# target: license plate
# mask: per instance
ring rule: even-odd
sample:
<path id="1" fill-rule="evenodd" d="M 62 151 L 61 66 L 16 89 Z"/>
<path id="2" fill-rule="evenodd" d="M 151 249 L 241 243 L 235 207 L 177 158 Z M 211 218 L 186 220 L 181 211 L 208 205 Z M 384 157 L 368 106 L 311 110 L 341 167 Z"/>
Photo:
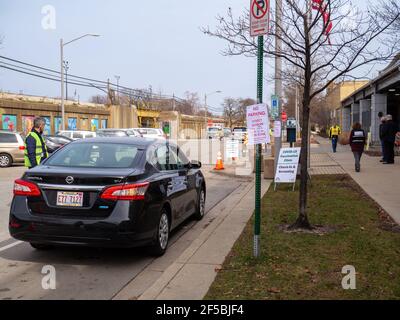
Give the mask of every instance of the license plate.
<path id="1" fill-rule="evenodd" d="M 57 192 L 57 206 L 78 207 L 82 207 L 83 205 L 83 192 Z"/>

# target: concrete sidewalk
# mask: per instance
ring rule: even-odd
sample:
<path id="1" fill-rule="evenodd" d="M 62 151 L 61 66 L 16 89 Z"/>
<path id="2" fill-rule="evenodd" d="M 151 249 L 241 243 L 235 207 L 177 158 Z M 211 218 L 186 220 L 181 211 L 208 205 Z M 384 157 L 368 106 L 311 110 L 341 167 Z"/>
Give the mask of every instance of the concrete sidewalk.
<path id="1" fill-rule="evenodd" d="M 372 157 L 364 154 L 361 160 L 361 173 L 355 173 L 354 157 L 349 146 L 339 146 L 337 153 L 328 152 L 329 156 L 342 167 L 344 171 L 350 175 L 372 199 L 373 199 L 400 225 L 400 158 L 396 156 L 395 165 L 384 165 L 379 162 L 380 157 Z M 319 138 L 321 145 L 326 151 L 329 150 L 330 143 L 328 139 Z"/>
<path id="2" fill-rule="evenodd" d="M 209 212 L 208 218 L 212 217 L 212 221 L 203 231 L 200 235 L 183 253 L 172 265 L 166 269 L 161 277 L 148 289 L 139 297 L 139 300 L 175 300 L 179 299 L 192 300 L 199 300 L 204 298 L 214 280 L 219 269 L 246 225 L 253 214 L 254 208 L 254 182 L 249 182 L 245 188 L 236 192 L 228 197 Z M 267 191 L 271 183 L 271 180 L 262 180 L 262 195 Z"/>
<path id="3" fill-rule="evenodd" d="M 379 162 L 380 157 L 371 157 L 367 155 L 363 155 L 361 162 L 361 172 L 357 173 L 355 172 L 353 155 L 349 148 L 349 152 L 332 154 L 330 156 L 341 165 L 341 166 L 364 190 L 369 196 L 373 199 L 400 225 L 400 159 L 396 158 L 396 163 L 393 165 L 384 165 Z"/>

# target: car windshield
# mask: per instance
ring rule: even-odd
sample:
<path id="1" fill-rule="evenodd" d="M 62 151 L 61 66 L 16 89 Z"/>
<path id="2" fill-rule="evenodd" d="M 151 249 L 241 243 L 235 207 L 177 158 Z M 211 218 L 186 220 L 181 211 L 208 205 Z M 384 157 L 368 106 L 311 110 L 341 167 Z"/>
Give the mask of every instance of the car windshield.
<path id="1" fill-rule="evenodd" d="M 220 128 L 208 128 L 208 131 L 211 132 L 216 132 L 220 130 Z"/>
<path id="2" fill-rule="evenodd" d="M 247 130 L 247 128 L 243 127 L 237 127 L 233 129 L 233 132 L 246 132 Z"/>
<path id="3" fill-rule="evenodd" d="M 92 142 L 90 143 L 73 143 L 67 145 L 47 160 L 45 164 L 49 166 L 72 167 L 112 168 L 129 168 L 135 166 L 138 153 L 138 148 L 133 145 L 110 143 L 96 143 Z"/>

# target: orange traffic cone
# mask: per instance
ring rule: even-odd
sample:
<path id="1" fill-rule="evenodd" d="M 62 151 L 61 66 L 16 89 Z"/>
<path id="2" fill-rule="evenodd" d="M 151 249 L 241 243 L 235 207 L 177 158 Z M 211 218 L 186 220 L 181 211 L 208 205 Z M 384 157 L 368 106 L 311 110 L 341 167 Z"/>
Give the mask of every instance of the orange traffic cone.
<path id="1" fill-rule="evenodd" d="M 217 162 L 215 167 L 214 170 L 224 170 L 223 159 L 222 161 L 222 156 L 221 152 L 218 152 L 217 158 Z"/>

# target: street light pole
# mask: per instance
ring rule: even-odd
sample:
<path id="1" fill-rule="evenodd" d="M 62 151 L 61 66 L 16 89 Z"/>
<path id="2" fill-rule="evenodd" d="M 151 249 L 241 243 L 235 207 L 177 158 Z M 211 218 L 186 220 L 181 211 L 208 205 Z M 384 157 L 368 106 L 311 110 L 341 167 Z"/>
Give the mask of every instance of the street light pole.
<path id="1" fill-rule="evenodd" d="M 86 34 L 65 43 L 61 37 L 60 41 L 60 54 L 61 78 L 61 103 L 62 123 L 62 130 L 65 130 L 65 110 L 64 83 L 64 47 L 69 44 L 73 42 L 89 36 L 94 37 L 99 37 L 99 35 L 93 34 Z"/>
<path id="2" fill-rule="evenodd" d="M 213 94 L 220 93 L 223 91 L 217 90 L 219 91 L 212 92 L 208 94 L 205 94 L 205 99 L 204 97 L 205 105 L 205 133 L 207 136 L 207 124 L 208 120 L 207 122 L 208 114 L 208 107 L 207 100 L 208 96 L 212 95 Z"/>
<path id="3" fill-rule="evenodd" d="M 65 130 L 65 116 L 64 97 L 64 65 L 63 67 L 64 59 L 64 52 L 63 54 L 64 46 L 63 39 L 60 39 L 60 45 L 61 63 L 61 103 L 62 121 L 62 130 Z"/>

